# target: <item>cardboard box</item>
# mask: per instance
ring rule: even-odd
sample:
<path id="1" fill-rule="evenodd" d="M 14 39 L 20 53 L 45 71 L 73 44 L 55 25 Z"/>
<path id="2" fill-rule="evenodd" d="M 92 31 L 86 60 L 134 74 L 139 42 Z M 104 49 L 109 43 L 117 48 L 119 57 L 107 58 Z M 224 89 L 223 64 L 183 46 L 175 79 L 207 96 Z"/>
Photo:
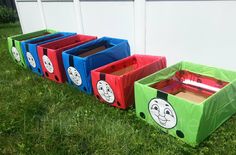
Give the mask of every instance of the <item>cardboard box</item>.
<path id="1" fill-rule="evenodd" d="M 69 83 L 76 86 L 80 90 L 89 94 L 92 94 L 91 73 L 91 69 L 92 70 L 110 63 L 124 58 L 129 56 L 130 54 L 130 48 L 127 40 L 118 39 L 114 38 L 103 37 L 103 38 L 98 39 L 73 48 L 62 53 L 64 68 L 66 72 L 67 78 Z"/>
<path id="2" fill-rule="evenodd" d="M 23 56 L 24 54 L 26 64 L 29 69 L 30 69 L 35 73 L 41 76 L 43 76 L 42 68 L 38 55 L 37 46 L 50 42 L 57 40 L 77 34 L 75 33 L 69 33 L 63 32 L 59 32 L 57 33 L 51 34 L 44 36 L 36 38 L 21 42 L 22 50 Z M 53 70 L 50 59 L 46 56 L 44 57 L 46 62 L 47 62 L 48 67 Z"/>
<path id="3" fill-rule="evenodd" d="M 236 72 L 229 71 L 227 70 L 200 65 L 187 62 L 182 62 L 162 70 L 151 75 L 136 82 L 135 83 L 135 97 L 136 113 L 138 117 L 151 124 L 193 146 L 197 145 L 201 142 L 219 127 L 224 122 L 236 112 Z"/>
<path id="4" fill-rule="evenodd" d="M 45 44 L 38 46 L 38 53 L 40 61 L 45 77 L 56 82 L 60 83 L 64 83 L 66 80 L 66 74 L 63 65 L 62 56 L 62 52 L 64 51 L 72 48 L 90 41 L 93 40 L 97 39 L 98 38 L 94 36 L 80 35 L 74 35 L 76 36 L 71 36 L 66 38 L 55 41 Z M 47 69 L 43 60 L 43 56 L 44 58 L 46 53 L 47 56 L 52 64 L 53 72 L 49 72 Z"/>
<path id="5" fill-rule="evenodd" d="M 94 94 L 100 101 L 108 103 L 109 105 L 117 107 L 123 109 L 127 109 L 129 106 L 134 104 L 134 82 L 157 71 L 162 69 L 166 67 L 166 58 L 157 56 L 139 55 L 134 55 L 123 59 L 109 64 L 94 70 L 91 73 L 92 79 L 92 83 Z"/>
<path id="6" fill-rule="evenodd" d="M 38 37 L 43 36 L 54 33 L 57 31 L 51 30 L 46 29 L 44 30 L 38 31 L 30 33 L 24 34 L 16 35 L 9 37 L 8 38 L 8 46 L 10 54 L 15 62 L 25 68 L 27 68 L 25 61 L 25 59 L 22 52 L 21 43 L 23 41 Z"/>

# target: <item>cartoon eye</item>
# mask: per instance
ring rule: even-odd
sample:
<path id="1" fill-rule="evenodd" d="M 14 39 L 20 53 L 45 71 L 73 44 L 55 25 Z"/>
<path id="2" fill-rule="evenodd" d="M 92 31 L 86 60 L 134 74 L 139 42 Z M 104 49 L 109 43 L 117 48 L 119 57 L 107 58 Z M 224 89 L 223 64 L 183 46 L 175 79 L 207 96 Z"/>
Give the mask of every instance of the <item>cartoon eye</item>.
<path id="1" fill-rule="evenodd" d="M 173 117 L 173 115 L 170 109 L 166 108 L 164 111 L 165 114 L 170 115 Z"/>
<path id="2" fill-rule="evenodd" d="M 153 104 L 151 108 L 151 109 L 159 111 L 159 106 L 157 104 Z"/>
<path id="3" fill-rule="evenodd" d="M 106 88 L 107 92 L 111 92 L 110 88 L 107 86 Z"/>

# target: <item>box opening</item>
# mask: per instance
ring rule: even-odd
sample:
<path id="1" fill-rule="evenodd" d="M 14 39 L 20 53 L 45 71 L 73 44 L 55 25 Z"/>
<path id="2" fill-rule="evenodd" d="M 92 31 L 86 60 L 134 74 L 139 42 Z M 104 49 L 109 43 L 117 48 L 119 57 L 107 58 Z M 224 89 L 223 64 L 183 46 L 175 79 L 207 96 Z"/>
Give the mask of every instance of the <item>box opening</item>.
<path id="1" fill-rule="evenodd" d="M 20 41 L 22 41 L 35 38 L 42 36 L 44 36 L 52 33 L 48 32 L 44 32 L 44 33 L 32 36 L 26 36 L 22 38 L 19 39 L 15 39 L 15 40 Z"/>
<path id="2" fill-rule="evenodd" d="M 29 42 L 32 44 L 38 44 L 43 42 L 46 41 L 60 37 L 64 36 L 62 35 L 64 34 L 57 34 L 50 36 L 41 38 L 37 40 L 31 41 Z"/>
<path id="3" fill-rule="evenodd" d="M 186 70 L 176 71 L 175 75 L 170 78 L 156 83 L 152 85 L 151 86 L 151 87 L 162 91 L 176 96 L 196 103 L 201 103 L 209 97 L 215 93 L 219 91 L 229 83 L 224 81 L 223 81 L 210 77 L 197 74 Z"/>
<path id="4" fill-rule="evenodd" d="M 119 65 L 113 65 L 106 68 L 101 72 L 103 72 L 107 74 L 110 74 L 120 76 L 125 74 L 138 68 L 139 66 L 139 65 L 136 58 L 134 57 L 131 59 L 127 59 L 127 61 L 125 61 Z"/>
<path id="5" fill-rule="evenodd" d="M 65 40 L 63 40 L 59 41 L 61 40 L 57 41 L 56 45 L 55 43 L 51 43 L 50 45 L 50 43 L 45 47 L 48 48 L 55 50 L 67 47 L 67 46 L 71 46 L 77 44 L 77 43 L 81 43 L 83 41 L 77 36 L 75 37 L 69 38 Z"/>
<path id="6" fill-rule="evenodd" d="M 139 68 L 143 67 L 143 66 L 151 63 L 157 60 L 157 58 L 149 57 L 145 57 L 137 55 L 136 56 L 132 56 L 128 58 L 120 63 L 115 65 L 110 65 L 102 70 L 100 71 L 107 74 L 110 74 L 120 76 L 130 72 L 138 69 Z"/>
<path id="7" fill-rule="evenodd" d="M 98 44 L 96 44 L 92 46 L 90 46 L 86 48 L 78 50 L 74 55 L 81 57 L 86 57 L 100 52 L 104 50 L 113 46 L 115 45 L 110 44 L 106 41 L 104 41 Z"/>

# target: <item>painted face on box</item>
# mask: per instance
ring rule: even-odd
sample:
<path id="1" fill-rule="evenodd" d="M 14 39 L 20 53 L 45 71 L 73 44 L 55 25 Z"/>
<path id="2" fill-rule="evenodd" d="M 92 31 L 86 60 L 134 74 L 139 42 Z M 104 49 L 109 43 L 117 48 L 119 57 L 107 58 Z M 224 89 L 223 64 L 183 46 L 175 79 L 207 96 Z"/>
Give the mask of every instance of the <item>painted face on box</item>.
<path id="1" fill-rule="evenodd" d="M 15 59 L 19 62 L 21 60 L 20 55 L 18 51 L 15 47 L 12 47 L 12 53 Z"/>
<path id="2" fill-rule="evenodd" d="M 102 99 L 111 104 L 114 102 L 115 98 L 113 91 L 110 86 L 106 81 L 100 80 L 97 84 L 97 89 L 99 93 L 99 94 L 102 98 Z"/>
<path id="3" fill-rule="evenodd" d="M 27 59 L 30 65 L 34 68 L 36 67 L 36 64 L 34 59 L 31 53 L 29 52 L 26 53 Z"/>
<path id="4" fill-rule="evenodd" d="M 149 104 L 149 111 L 152 117 L 155 121 L 158 124 L 162 127 L 168 129 L 170 129 L 176 126 L 177 122 L 177 119 L 176 114 L 174 110 L 170 104 L 166 101 L 162 99 L 157 98 L 152 100 L 151 100 Z"/>
<path id="5" fill-rule="evenodd" d="M 43 57 L 43 62 L 45 67 L 49 73 L 53 73 L 54 69 L 52 63 L 48 57 L 49 56 L 43 55 L 42 59 Z"/>
<path id="6" fill-rule="evenodd" d="M 69 67 L 68 70 L 67 69 L 70 78 L 73 82 L 74 83 L 78 86 L 80 86 L 82 83 L 82 81 L 80 73 L 73 67 Z"/>

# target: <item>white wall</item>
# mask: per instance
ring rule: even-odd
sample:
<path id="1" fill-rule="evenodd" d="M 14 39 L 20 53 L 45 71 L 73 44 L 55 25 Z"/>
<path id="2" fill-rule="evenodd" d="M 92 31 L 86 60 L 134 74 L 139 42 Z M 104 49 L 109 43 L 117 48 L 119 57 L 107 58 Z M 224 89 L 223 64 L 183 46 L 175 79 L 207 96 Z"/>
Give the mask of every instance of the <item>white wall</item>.
<path id="1" fill-rule="evenodd" d="M 57 0 L 48 0 L 53 2 L 42 2 L 39 0 L 36 2 L 16 2 L 21 23 L 24 33 L 34 31 L 46 27 L 56 29 L 60 31 L 74 31 L 81 33 L 102 36 L 120 37 L 129 40 L 133 53 L 141 53 L 167 56 L 169 66 L 182 60 L 229 69 L 236 70 L 236 63 L 233 62 L 236 55 L 236 1 L 147 1 L 143 0 L 127 1 L 92 1 L 66 0 L 68 2 L 54 2 Z"/>
<path id="2" fill-rule="evenodd" d="M 169 64 L 175 64 L 177 61 L 186 60 L 193 62 L 236 70 L 236 63 L 234 63 L 236 56 L 236 1 L 196 1 L 172 2 L 147 2 L 146 11 L 146 54 L 159 54 L 167 56 Z"/>
<path id="3" fill-rule="evenodd" d="M 81 2 L 80 4 L 82 16 L 83 29 L 85 34 L 97 35 L 98 37 L 107 36 L 116 37 L 121 38 L 128 39 L 131 47 L 134 48 L 134 3 L 131 1 L 125 2 Z"/>
<path id="4" fill-rule="evenodd" d="M 77 28 L 76 14 L 73 2 L 42 2 L 42 7 L 43 9 L 46 26 L 49 28 L 58 30 L 63 31 L 75 31 L 79 30 Z"/>
<path id="5" fill-rule="evenodd" d="M 17 2 L 17 10 L 20 18 L 21 26 L 23 30 L 23 32 L 29 32 L 36 31 L 40 29 L 42 29 L 46 27 L 44 23 L 43 13 L 42 12 L 40 8 L 40 4 L 36 1 L 34 2 Z"/>

